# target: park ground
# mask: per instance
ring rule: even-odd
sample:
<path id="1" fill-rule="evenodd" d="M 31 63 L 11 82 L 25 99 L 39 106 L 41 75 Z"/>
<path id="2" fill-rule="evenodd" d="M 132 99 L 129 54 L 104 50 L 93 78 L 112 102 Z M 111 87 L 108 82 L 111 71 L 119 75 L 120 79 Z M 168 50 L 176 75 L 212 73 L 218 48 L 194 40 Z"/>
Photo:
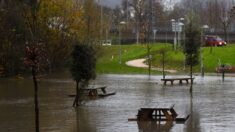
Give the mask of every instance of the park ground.
<path id="1" fill-rule="evenodd" d="M 122 45 L 102 46 L 98 56 L 97 71 L 98 73 L 125 74 L 146 74 L 149 72 L 141 66 L 134 67 L 126 64 L 126 62 L 137 59 L 143 59 L 147 58 L 147 45 L 137 45 L 131 44 L 133 45 Z M 162 68 L 162 59 L 161 55 L 159 51 L 163 48 L 167 50 L 165 62 L 166 69 L 169 70 L 177 71 L 176 73 L 172 72 L 174 74 L 179 74 L 187 72 L 188 68 L 184 66 L 184 56 L 182 48 L 179 47 L 175 52 L 171 44 L 157 43 L 150 45 L 151 50 L 150 50 L 152 57 L 152 66 L 156 68 Z M 223 47 L 202 47 L 203 59 L 206 74 L 207 73 L 214 73 L 217 66 L 221 64 L 227 64 L 225 65 L 235 66 L 235 58 L 234 60 L 235 52 L 235 44 L 230 44 Z M 194 72 L 200 72 L 200 60 L 198 64 L 194 68 Z M 154 69 L 152 71 L 153 74 L 158 74 L 162 73 L 158 70 Z M 199 55 L 199 61 L 200 59 L 200 53 Z"/>

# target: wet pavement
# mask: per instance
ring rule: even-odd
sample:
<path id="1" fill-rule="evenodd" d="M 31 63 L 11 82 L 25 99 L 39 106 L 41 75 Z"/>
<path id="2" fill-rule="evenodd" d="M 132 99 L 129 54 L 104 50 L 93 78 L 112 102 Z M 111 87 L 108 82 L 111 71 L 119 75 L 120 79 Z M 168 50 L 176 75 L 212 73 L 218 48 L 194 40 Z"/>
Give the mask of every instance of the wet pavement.
<path id="1" fill-rule="evenodd" d="M 67 96 L 75 92 L 75 83 L 69 77 L 63 76 L 58 77 L 56 76 L 45 79 L 41 79 L 39 84 L 40 110 L 40 129 L 44 132 L 157 132 L 161 131 L 180 132 L 233 132 L 235 129 L 235 77 L 226 77 L 223 83 L 220 76 L 207 76 L 203 78 L 196 76 L 194 83 L 192 96 L 189 92 L 189 85 L 184 84 L 180 86 L 177 82 L 172 87 L 171 85 L 163 86 L 160 80 L 162 76 L 153 76 L 149 77 L 144 75 L 101 75 L 91 84 L 103 85 L 107 85 L 107 91 L 117 91 L 116 95 L 103 98 L 95 99 L 84 101 L 82 106 L 76 109 L 72 107 L 73 99 Z M 33 85 L 31 79 L 18 80 L 14 79 L 0 79 L 0 132 L 29 132 L 34 131 L 34 116 L 33 93 Z M 168 123 L 157 124 L 156 122 L 135 122 L 137 121 L 128 122 L 128 118 L 134 118 L 139 108 L 144 107 L 163 106 L 167 106 L 175 104 L 175 110 L 179 115 L 191 113 L 190 118 L 184 124 Z"/>

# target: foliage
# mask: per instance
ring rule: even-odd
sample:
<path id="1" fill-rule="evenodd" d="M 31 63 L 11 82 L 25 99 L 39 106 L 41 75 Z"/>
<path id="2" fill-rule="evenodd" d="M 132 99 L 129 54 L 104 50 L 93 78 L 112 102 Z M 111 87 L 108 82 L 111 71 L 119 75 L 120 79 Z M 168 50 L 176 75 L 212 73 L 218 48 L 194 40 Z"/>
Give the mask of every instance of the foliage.
<path id="1" fill-rule="evenodd" d="M 188 24 L 186 25 L 185 34 L 185 39 L 186 39 L 185 41 L 184 52 L 186 56 L 186 63 L 187 65 L 191 65 L 193 66 L 197 64 L 198 62 L 198 56 L 200 45 L 201 41 L 200 43 L 201 38 L 200 35 L 200 31 L 198 27 L 197 28 L 196 24 L 193 24 L 193 21 L 195 20 L 191 19 L 190 19 Z"/>
<path id="2" fill-rule="evenodd" d="M 33 43 L 35 44 L 31 44 L 26 46 L 24 62 L 25 65 L 31 68 L 34 68 L 36 72 L 37 73 L 41 71 L 42 73 L 44 68 L 45 70 L 48 64 L 47 58 L 45 50 L 45 46 L 44 48 L 43 45 L 39 43 Z"/>
<path id="3" fill-rule="evenodd" d="M 20 73 L 22 70 L 23 65 L 22 60 L 24 54 L 25 34 L 25 25 L 20 13 L 18 13 L 22 10 L 15 4 L 11 1 L 10 1 L 5 4 L 5 6 L 0 7 L 0 67 L 2 66 L 4 71 L 4 75 L 7 76 L 14 75 Z"/>
<path id="4" fill-rule="evenodd" d="M 97 42 L 98 34 L 99 17 L 95 2 L 92 0 L 86 1 L 84 5 L 81 2 L 72 0 L 41 0 L 37 2 L 37 0 L 24 0 L 20 1 L 7 1 L 1 2 L 0 11 L 0 67 L 3 67 L 4 73 L 7 75 L 13 75 L 24 72 L 23 65 L 24 51 L 26 44 L 39 43 L 43 46 L 47 55 L 48 59 L 47 59 L 49 66 L 47 70 L 51 71 L 53 70 L 57 70 L 60 68 L 64 68 L 68 63 L 70 59 L 70 55 L 72 51 L 72 43 L 74 40 L 78 40 L 81 42 L 86 42 L 89 37 L 91 43 Z"/>
<path id="5" fill-rule="evenodd" d="M 99 28 L 101 28 L 100 25 L 100 19 L 99 14 L 96 13 L 100 13 L 99 12 L 96 5 L 95 4 L 94 0 L 86 0 L 84 3 L 84 12 L 83 16 L 84 24 L 85 22 L 83 29 L 84 27 L 83 38 L 80 39 L 81 42 L 88 43 L 94 43 L 98 41 L 100 31 Z"/>
<path id="6" fill-rule="evenodd" d="M 95 79 L 96 75 L 96 61 L 95 52 L 94 48 L 90 45 L 86 44 L 78 44 L 80 45 L 75 45 L 72 54 L 71 72 L 72 75 L 75 81 L 80 82 L 82 81 L 85 82 L 89 81 L 91 79 Z"/>
<path id="7" fill-rule="evenodd" d="M 40 25 L 41 33 L 41 39 L 44 41 L 48 56 L 48 58 L 50 66 L 50 70 L 55 70 L 59 68 L 63 68 L 68 62 L 72 48 L 71 44 L 73 39 L 74 32 L 78 32 L 78 31 L 82 25 L 83 26 L 82 22 L 77 20 L 82 18 L 81 17 L 82 13 L 80 6 L 75 4 L 72 0 L 62 1 L 64 0 L 53 0 L 49 1 L 45 0 L 42 0 L 41 3 L 38 14 L 39 18 Z"/>

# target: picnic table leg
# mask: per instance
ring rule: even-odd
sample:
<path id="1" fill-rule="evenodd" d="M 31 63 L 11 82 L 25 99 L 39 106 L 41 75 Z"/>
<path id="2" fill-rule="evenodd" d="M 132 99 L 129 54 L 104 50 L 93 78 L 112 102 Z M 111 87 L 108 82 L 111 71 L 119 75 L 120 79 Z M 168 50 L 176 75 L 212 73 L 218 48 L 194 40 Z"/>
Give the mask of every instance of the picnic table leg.
<path id="1" fill-rule="evenodd" d="M 165 85 L 166 85 L 167 81 L 165 79 L 164 84 Z"/>
<path id="2" fill-rule="evenodd" d="M 171 109 L 170 110 L 170 111 L 172 114 L 173 119 L 175 119 L 177 116 L 178 115 L 173 108 Z"/>
<path id="3" fill-rule="evenodd" d="M 179 80 L 179 83 L 182 84 L 182 80 Z"/>
<path id="4" fill-rule="evenodd" d="M 188 79 L 186 79 L 187 85 L 188 83 Z"/>
<path id="5" fill-rule="evenodd" d="M 171 115 L 166 111 L 168 110 L 162 110 L 163 113 L 166 118 L 167 121 L 172 121 L 173 119 Z"/>
<path id="6" fill-rule="evenodd" d="M 98 95 L 98 94 L 97 90 L 90 90 L 89 92 L 89 96 L 94 97 Z"/>
<path id="7" fill-rule="evenodd" d="M 101 88 L 102 91 L 105 95 L 106 93 L 106 92 L 105 88 Z"/>

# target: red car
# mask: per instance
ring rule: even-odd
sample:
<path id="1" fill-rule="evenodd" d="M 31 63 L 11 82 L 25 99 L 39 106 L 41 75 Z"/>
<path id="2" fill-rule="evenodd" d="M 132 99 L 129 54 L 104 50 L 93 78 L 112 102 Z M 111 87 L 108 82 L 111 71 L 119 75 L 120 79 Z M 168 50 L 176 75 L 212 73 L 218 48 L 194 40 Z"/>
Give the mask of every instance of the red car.
<path id="1" fill-rule="evenodd" d="M 213 35 L 209 36 L 210 35 L 206 36 L 205 37 L 205 45 L 208 46 L 226 46 L 226 42 L 219 37 L 220 36 L 211 36 Z"/>

